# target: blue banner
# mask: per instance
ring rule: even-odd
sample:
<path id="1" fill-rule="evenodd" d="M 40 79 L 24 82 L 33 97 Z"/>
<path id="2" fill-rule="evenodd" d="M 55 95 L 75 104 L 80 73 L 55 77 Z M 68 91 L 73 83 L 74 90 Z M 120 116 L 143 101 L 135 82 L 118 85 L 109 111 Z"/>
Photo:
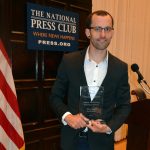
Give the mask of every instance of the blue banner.
<path id="1" fill-rule="evenodd" d="M 79 30 L 79 15 L 76 13 L 69 11 L 65 11 L 62 9 L 58 9 L 51 7 L 42 6 L 37 4 L 27 3 L 27 47 L 28 49 L 37 50 L 41 50 L 62 51 L 74 51 L 78 49 L 78 40 L 79 34 L 78 36 Z"/>

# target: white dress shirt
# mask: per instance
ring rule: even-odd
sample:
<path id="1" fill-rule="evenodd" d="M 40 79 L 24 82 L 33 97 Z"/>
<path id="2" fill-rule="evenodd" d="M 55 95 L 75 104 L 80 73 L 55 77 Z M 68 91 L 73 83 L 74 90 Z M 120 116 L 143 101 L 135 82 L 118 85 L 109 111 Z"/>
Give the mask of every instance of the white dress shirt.
<path id="1" fill-rule="evenodd" d="M 90 61 L 89 54 L 89 48 L 88 48 L 85 56 L 84 65 L 84 69 L 87 83 L 89 87 L 92 86 L 96 86 L 100 87 L 106 75 L 108 66 L 108 51 L 107 54 L 103 61 L 101 61 L 98 65 L 95 61 L 91 60 Z M 92 101 L 95 95 L 91 94 L 93 95 L 89 95 L 91 96 L 91 99 Z M 93 92 L 96 94 L 98 90 L 99 89 L 94 89 L 97 91 Z"/>

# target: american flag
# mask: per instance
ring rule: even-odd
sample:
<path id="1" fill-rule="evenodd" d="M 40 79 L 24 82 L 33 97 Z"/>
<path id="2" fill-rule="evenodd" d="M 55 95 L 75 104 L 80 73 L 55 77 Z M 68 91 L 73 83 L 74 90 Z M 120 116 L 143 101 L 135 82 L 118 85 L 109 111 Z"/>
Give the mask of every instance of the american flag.
<path id="1" fill-rule="evenodd" d="M 18 105 L 15 87 L 12 72 L 10 62 L 1 39 L 0 40 L 0 150 L 25 150 L 25 145 L 23 132 Z"/>

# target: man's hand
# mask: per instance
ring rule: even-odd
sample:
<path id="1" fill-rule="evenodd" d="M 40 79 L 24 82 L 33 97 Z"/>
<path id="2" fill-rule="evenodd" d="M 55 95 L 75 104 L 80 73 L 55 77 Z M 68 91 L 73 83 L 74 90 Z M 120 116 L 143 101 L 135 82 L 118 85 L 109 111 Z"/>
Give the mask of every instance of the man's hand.
<path id="1" fill-rule="evenodd" d="M 111 130 L 106 124 L 102 123 L 98 120 L 91 120 L 87 126 L 89 128 L 94 132 L 99 133 L 107 133 L 111 132 Z"/>
<path id="2" fill-rule="evenodd" d="M 78 129 L 86 127 L 88 122 L 89 122 L 89 119 L 88 119 L 84 116 L 82 114 L 78 114 L 74 115 L 70 114 L 66 116 L 65 119 L 64 119 L 69 126 L 75 129 Z"/>

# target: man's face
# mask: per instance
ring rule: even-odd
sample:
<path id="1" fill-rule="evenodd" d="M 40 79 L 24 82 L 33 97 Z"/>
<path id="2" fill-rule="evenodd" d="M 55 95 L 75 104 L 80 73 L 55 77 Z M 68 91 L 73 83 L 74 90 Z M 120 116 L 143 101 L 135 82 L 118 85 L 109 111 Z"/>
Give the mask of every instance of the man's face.
<path id="1" fill-rule="evenodd" d="M 109 45 L 111 41 L 113 34 L 112 21 L 109 15 L 105 16 L 101 16 L 93 15 L 92 20 L 91 29 L 86 29 L 86 35 L 89 36 L 90 36 L 90 46 L 94 48 L 94 49 L 101 50 L 106 50 L 106 49 Z"/>

